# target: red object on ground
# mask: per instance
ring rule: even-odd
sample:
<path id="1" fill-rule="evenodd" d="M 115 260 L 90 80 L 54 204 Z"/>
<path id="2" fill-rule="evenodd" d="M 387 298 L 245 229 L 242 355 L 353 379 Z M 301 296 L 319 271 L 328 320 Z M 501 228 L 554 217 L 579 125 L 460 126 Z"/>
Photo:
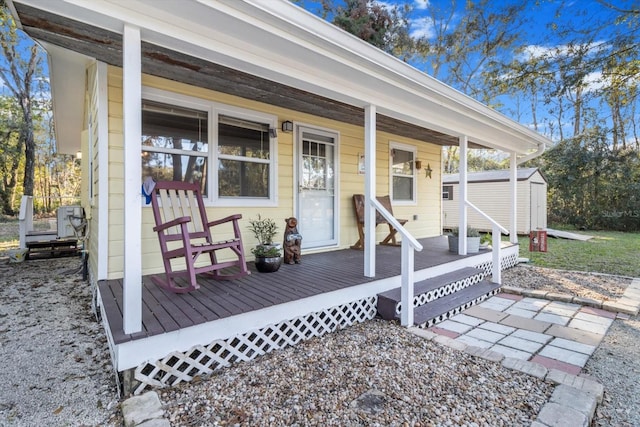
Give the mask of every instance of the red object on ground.
<path id="1" fill-rule="evenodd" d="M 547 231 L 543 230 L 536 230 L 530 232 L 530 239 L 529 252 L 547 252 Z"/>

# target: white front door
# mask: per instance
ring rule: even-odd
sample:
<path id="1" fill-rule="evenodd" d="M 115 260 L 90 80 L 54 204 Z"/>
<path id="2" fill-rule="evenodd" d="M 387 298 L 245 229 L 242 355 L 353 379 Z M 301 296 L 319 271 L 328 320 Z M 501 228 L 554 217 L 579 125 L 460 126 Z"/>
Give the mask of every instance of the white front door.
<path id="1" fill-rule="evenodd" d="M 336 133 L 297 125 L 296 134 L 298 158 L 297 165 L 297 186 L 298 190 L 297 205 L 298 231 L 303 235 L 302 248 L 314 248 L 338 244 L 338 222 L 336 189 L 337 179 L 336 175 L 338 135 Z"/>

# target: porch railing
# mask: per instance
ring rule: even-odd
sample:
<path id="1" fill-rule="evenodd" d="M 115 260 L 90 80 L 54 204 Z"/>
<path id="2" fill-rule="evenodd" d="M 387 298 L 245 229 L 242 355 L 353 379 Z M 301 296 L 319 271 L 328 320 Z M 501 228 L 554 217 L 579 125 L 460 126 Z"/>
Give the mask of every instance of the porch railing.
<path id="1" fill-rule="evenodd" d="M 492 280 L 494 283 L 501 284 L 501 267 L 500 263 L 501 257 L 501 237 L 502 233 L 508 235 L 510 234 L 508 230 L 490 217 L 480 209 L 470 202 L 466 200 L 466 205 L 474 210 L 492 224 Z"/>
<path id="2" fill-rule="evenodd" d="M 391 226 L 395 228 L 402 238 L 401 243 L 401 326 L 411 327 L 414 323 L 413 296 L 414 292 L 414 251 L 422 251 L 423 247 L 394 217 L 391 213 L 375 199 L 369 200 L 375 210 L 379 212 Z"/>

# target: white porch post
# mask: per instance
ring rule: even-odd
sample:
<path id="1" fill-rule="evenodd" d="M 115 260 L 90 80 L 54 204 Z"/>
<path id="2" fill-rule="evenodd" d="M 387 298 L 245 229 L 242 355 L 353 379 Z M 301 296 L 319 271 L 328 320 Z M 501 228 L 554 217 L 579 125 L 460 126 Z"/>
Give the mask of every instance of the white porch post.
<path id="1" fill-rule="evenodd" d="M 510 191 L 511 195 L 510 228 L 510 241 L 513 245 L 518 243 L 517 228 L 517 157 L 515 152 L 512 152 L 510 158 Z"/>
<path id="2" fill-rule="evenodd" d="M 468 199 L 467 172 L 467 163 L 468 137 L 465 135 L 459 137 L 459 202 L 458 249 L 460 255 L 467 255 L 467 244 L 466 233 L 468 220 L 467 219 L 467 208 L 466 203 Z"/>
<path id="3" fill-rule="evenodd" d="M 142 329 L 142 312 L 141 225 L 141 204 L 140 199 L 141 177 L 141 163 L 140 159 L 141 145 L 141 42 L 140 29 L 125 23 L 123 33 L 123 123 L 124 145 L 124 266 L 123 289 L 123 329 L 126 334 L 138 332 Z"/>
<path id="4" fill-rule="evenodd" d="M 375 261 L 375 209 L 373 209 L 369 202 L 376 194 L 376 107 L 373 105 L 369 105 L 364 108 L 365 118 L 365 195 L 364 234 L 364 277 L 375 277 L 376 266 Z"/>

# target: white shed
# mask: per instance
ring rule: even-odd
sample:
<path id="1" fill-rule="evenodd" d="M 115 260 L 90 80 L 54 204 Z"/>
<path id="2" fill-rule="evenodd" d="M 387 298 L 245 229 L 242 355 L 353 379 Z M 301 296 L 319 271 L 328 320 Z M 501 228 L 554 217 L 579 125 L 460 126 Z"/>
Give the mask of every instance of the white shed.
<path id="1" fill-rule="evenodd" d="M 468 173 L 468 200 L 496 221 L 508 229 L 510 224 L 510 193 L 509 170 L 497 170 L 472 173 Z M 545 229 L 547 225 L 547 180 L 537 168 L 524 168 L 517 171 L 517 234 L 526 234 L 539 228 Z M 448 229 L 458 225 L 459 217 L 459 174 L 443 175 L 442 205 L 443 209 L 443 228 Z M 491 231 L 490 223 L 472 210 L 468 210 L 468 226 L 485 231 Z"/>

